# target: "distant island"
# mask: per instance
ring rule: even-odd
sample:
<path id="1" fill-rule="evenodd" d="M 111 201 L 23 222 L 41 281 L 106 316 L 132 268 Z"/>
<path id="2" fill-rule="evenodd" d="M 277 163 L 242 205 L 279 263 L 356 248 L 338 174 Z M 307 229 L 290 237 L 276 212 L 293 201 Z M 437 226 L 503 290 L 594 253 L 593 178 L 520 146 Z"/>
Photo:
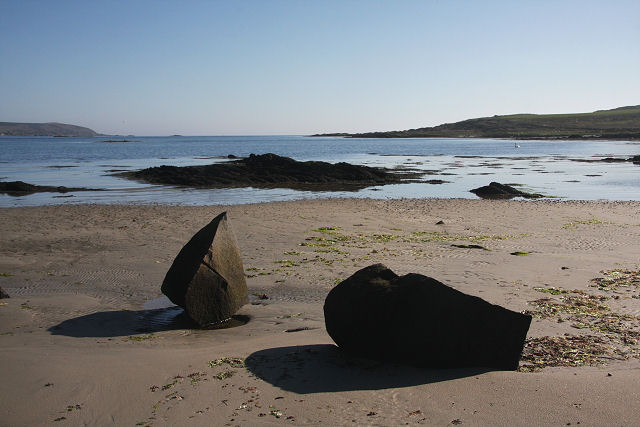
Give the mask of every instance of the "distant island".
<path id="1" fill-rule="evenodd" d="M 66 137 L 91 137 L 100 135 L 91 129 L 84 127 L 73 125 L 53 122 L 49 123 L 28 123 L 6 122 L 0 122 L 0 136 L 43 136 Z"/>
<path id="2" fill-rule="evenodd" d="M 491 117 L 477 118 L 431 127 L 427 127 L 398 131 L 359 133 L 339 133 L 317 134 L 311 136 L 326 136 L 360 138 L 410 138 L 433 137 L 456 138 L 498 138 L 521 139 L 640 139 L 640 105 L 616 108 L 609 110 L 601 110 L 590 113 L 562 114 L 549 114 L 545 115 L 533 114 L 498 115 Z"/>

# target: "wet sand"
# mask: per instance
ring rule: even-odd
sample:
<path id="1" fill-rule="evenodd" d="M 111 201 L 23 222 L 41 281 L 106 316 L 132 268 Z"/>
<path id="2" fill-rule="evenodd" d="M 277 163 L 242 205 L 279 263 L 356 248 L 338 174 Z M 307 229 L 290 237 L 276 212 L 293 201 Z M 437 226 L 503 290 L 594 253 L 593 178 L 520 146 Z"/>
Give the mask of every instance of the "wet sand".
<path id="1" fill-rule="evenodd" d="M 640 408 L 631 403 L 640 400 L 640 348 L 634 340 L 640 323 L 640 283 L 616 281 L 616 270 L 634 273 L 640 269 L 640 202 L 587 202 L 447 200 L 392 200 L 342 199 L 208 207 L 82 205 L 0 209 L 0 285 L 12 298 L 0 300 L 0 418 L 5 425 L 79 424 L 118 425 L 254 425 L 266 424 L 371 425 L 429 424 L 510 425 L 634 425 L 640 418 Z M 521 371 L 511 372 L 474 369 L 429 370 L 351 358 L 338 351 L 325 331 L 321 305 L 330 288 L 360 268 L 381 261 L 399 274 L 414 272 L 428 275 L 460 290 L 517 311 L 529 310 L 535 314 L 528 339 L 548 347 L 537 353 L 530 346 Z M 242 253 L 252 302 L 238 312 L 248 323 L 220 330 L 196 330 L 173 308 L 157 308 L 161 281 L 178 251 L 195 232 L 223 210 L 227 210 Z M 588 317 L 581 309 L 546 316 L 555 303 L 574 309 L 586 301 L 597 301 Z M 561 358 L 550 345 L 559 341 L 574 343 Z M 595 277 L 612 279 L 593 283 Z"/>

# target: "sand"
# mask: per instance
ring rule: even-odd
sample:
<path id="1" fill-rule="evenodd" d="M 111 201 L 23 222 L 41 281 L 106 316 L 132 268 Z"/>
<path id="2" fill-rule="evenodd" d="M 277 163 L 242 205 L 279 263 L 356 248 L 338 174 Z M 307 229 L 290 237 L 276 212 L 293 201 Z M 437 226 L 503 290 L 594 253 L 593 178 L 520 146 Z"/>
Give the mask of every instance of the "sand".
<path id="1" fill-rule="evenodd" d="M 343 199 L 207 207 L 90 205 L 0 209 L 0 286 L 12 296 L 0 302 L 0 425 L 246 425 L 279 424 L 355 425 L 452 424 L 479 425 L 637 425 L 640 421 L 640 347 L 633 340 L 640 321 L 640 289 L 634 284 L 604 289 L 593 287 L 595 277 L 615 277 L 603 270 L 640 270 L 640 202 L 589 202 L 438 200 L 373 200 Z M 570 319 L 570 315 L 534 318 L 528 338 L 596 336 L 608 351 L 593 359 L 587 350 L 581 357 L 566 356 L 572 366 L 547 366 L 532 372 L 473 369 L 430 370 L 351 358 L 338 351 L 324 329 L 322 303 L 330 288 L 360 268 L 381 261 L 399 274 L 413 272 L 429 275 L 457 289 L 517 311 L 541 309 L 530 301 L 585 295 L 578 292 L 555 295 L 548 291 L 554 287 L 596 295 L 625 324 L 625 331 L 596 331 L 588 322 L 599 317 Z M 251 319 L 245 325 L 219 330 L 196 330 L 166 316 L 176 311 L 142 307 L 160 296 L 160 284 L 175 255 L 195 232 L 223 210 L 227 210 L 243 256 L 251 300 L 239 313 Z M 485 249 L 452 245 L 479 245 Z"/>

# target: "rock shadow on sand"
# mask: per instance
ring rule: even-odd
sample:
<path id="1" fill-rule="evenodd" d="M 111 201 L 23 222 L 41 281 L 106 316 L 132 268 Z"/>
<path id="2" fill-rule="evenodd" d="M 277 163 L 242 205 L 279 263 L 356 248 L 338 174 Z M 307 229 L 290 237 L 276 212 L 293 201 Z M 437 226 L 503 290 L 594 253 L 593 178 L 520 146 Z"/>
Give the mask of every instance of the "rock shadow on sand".
<path id="1" fill-rule="evenodd" d="M 376 390 L 405 387 L 434 383 L 477 375 L 491 371 L 487 368 L 428 369 L 393 363 L 375 361 L 347 355 L 335 345 L 320 344 L 271 348 L 255 352 L 245 359 L 246 368 L 259 378 L 281 389 L 301 394 L 363 390 Z"/>
<path id="2" fill-rule="evenodd" d="M 52 335 L 60 335 L 79 338 L 88 337 L 102 338 L 107 337 L 123 337 L 138 334 L 187 329 L 221 329 L 242 326 L 250 320 L 248 316 L 236 315 L 223 324 L 216 325 L 206 328 L 202 328 L 185 314 L 182 308 L 174 306 L 147 310 L 122 310 L 98 312 L 66 320 L 48 329 Z"/>

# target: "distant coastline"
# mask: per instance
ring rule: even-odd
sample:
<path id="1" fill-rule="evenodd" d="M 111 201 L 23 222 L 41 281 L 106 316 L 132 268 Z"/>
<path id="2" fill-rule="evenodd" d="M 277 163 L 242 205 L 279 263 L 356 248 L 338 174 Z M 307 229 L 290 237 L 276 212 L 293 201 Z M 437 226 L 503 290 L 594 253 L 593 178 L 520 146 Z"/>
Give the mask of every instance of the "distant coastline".
<path id="1" fill-rule="evenodd" d="M 85 137 L 104 136 L 89 128 L 75 125 L 54 122 L 46 123 L 29 123 L 7 122 L 0 122 L 0 136 L 38 136 L 61 137 Z"/>
<path id="2" fill-rule="evenodd" d="M 431 137 L 446 138 L 497 138 L 520 139 L 540 139 L 559 140 L 564 139 L 581 140 L 640 140 L 640 105 L 586 113 L 537 115 L 536 114 L 496 115 L 492 117 L 470 119 L 454 123 L 443 124 L 438 126 L 404 130 L 360 133 L 347 133 L 341 132 L 310 135 L 316 137 L 379 138 L 427 138 Z"/>

